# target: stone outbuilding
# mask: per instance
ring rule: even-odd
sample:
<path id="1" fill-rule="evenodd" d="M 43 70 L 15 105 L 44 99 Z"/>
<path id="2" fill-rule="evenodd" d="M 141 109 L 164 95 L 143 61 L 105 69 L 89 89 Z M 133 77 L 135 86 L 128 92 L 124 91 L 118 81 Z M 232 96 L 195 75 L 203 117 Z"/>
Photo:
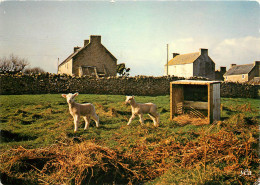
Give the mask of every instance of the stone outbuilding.
<path id="1" fill-rule="evenodd" d="M 112 55 L 108 49 L 102 45 L 101 40 L 101 36 L 97 35 L 91 35 L 89 40 L 84 40 L 84 46 L 82 47 L 74 47 L 74 49 L 73 53 L 58 66 L 58 74 L 66 74 L 76 76 L 82 76 L 86 75 L 98 77 L 111 76 L 116 76 L 117 74 L 117 59 Z"/>
<path id="2" fill-rule="evenodd" d="M 253 80 L 254 80 L 260 77 L 260 61 L 255 61 L 255 62 L 251 64 L 247 64 L 241 65 L 231 64 L 230 68 L 224 75 L 224 79 L 225 81 L 238 82 L 247 82 Z"/>
<path id="3" fill-rule="evenodd" d="M 224 81 L 224 76 L 223 76 L 226 72 L 226 67 L 222 66 L 221 65 L 220 69 L 215 71 L 215 80 L 222 81 Z"/>
<path id="4" fill-rule="evenodd" d="M 208 56 L 208 49 L 203 49 L 201 48 L 199 52 L 184 54 L 173 53 L 173 58 L 169 61 L 168 62 L 168 67 L 166 63 L 165 68 L 165 73 L 163 74 L 167 75 L 167 66 L 168 68 L 168 75 L 173 75 L 175 76 L 188 78 L 193 77 L 203 77 L 208 78 L 214 80 L 215 78 L 215 64 L 212 59 Z"/>

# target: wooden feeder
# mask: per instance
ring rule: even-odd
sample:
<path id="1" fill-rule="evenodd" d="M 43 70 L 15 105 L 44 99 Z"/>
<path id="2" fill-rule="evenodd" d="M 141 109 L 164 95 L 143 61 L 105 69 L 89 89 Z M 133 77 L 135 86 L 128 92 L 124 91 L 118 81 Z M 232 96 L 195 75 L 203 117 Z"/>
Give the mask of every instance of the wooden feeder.
<path id="1" fill-rule="evenodd" d="M 171 121 L 175 115 L 187 113 L 187 114 L 191 114 L 196 117 L 208 118 L 210 124 L 215 120 L 220 120 L 220 81 L 207 81 L 185 80 L 181 80 L 179 81 L 174 81 L 170 83 L 170 115 Z"/>

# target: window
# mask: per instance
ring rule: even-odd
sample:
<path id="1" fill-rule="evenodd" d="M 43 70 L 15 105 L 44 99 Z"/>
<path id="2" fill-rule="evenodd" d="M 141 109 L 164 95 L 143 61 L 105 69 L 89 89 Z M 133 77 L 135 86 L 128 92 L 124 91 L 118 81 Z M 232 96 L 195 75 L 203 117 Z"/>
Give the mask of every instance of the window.
<path id="1" fill-rule="evenodd" d="M 242 77 L 244 80 L 245 77 L 243 73 Z"/>

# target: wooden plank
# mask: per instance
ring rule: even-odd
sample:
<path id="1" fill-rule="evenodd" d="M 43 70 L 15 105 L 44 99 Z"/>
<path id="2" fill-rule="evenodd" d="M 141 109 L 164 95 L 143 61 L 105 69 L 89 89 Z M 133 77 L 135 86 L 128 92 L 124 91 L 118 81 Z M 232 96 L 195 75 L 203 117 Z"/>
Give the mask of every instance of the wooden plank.
<path id="1" fill-rule="evenodd" d="M 208 102 L 204 102 L 194 101 L 184 101 L 184 107 L 192 107 L 196 109 L 207 110 L 208 108 Z"/>
<path id="2" fill-rule="evenodd" d="M 172 120 L 174 116 L 173 113 L 173 89 L 172 88 L 173 84 L 171 82 L 170 85 L 170 119 Z"/>
<path id="3" fill-rule="evenodd" d="M 213 123 L 213 84 L 208 84 L 208 117 L 209 123 Z"/>
<path id="4" fill-rule="evenodd" d="M 176 81 L 170 83 L 176 84 L 180 84 L 187 85 L 187 84 L 192 85 L 206 85 L 210 84 L 221 83 L 220 81 L 210 81 L 196 80 L 180 80 Z"/>
<path id="5" fill-rule="evenodd" d="M 170 95 L 170 118 L 173 119 L 174 115 L 178 113 L 178 107 L 177 105 L 182 102 L 184 101 L 184 99 L 183 86 L 181 85 L 173 85 L 171 82 Z"/>
<path id="6" fill-rule="evenodd" d="M 190 114 L 194 115 L 195 117 L 204 118 L 205 118 L 205 115 L 197 109 L 196 109 L 192 107 L 190 107 Z"/>
<path id="7" fill-rule="evenodd" d="M 183 102 L 181 102 L 177 104 L 177 114 L 183 114 L 183 109 L 184 105 L 183 107 Z"/>
<path id="8" fill-rule="evenodd" d="M 213 87 L 213 120 L 220 120 L 220 84 L 214 84 Z"/>

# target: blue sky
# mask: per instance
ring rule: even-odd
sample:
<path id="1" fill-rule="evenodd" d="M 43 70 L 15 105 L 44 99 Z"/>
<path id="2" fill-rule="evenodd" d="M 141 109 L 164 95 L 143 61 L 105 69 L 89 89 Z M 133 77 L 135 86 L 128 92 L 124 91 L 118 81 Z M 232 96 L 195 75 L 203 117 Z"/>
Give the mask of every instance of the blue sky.
<path id="1" fill-rule="evenodd" d="M 61 62 L 71 54 L 74 46 L 83 46 L 83 41 L 91 35 L 101 35 L 103 45 L 118 59 L 118 63 L 124 63 L 131 68 L 130 75 L 151 75 L 158 76 L 163 75 L 163 69 L 166 62 L 166 44 L 169 44 L 169 60 L 172 56 L 171 52 L 184 53 L 198 52 L 200 48 L 208 48 L 210 56 L 216 64 L 216 68 L 223 66 L 229 67 L 230 63 L 242 64 L 251 63 L 260 59 L 260 14 L 259 3 L 255 1 L 155 1 L 117 1 L 113 3 L 106 1 L 82 1 L 78 2 L 66 1 L 2 1 L 0 5 L 0 57 L 12 54 L 28 59 L 32 67 L 38 66 L 49 72 L 55 73 L 57 69 L 57 62 L 59 57 Z"/>

